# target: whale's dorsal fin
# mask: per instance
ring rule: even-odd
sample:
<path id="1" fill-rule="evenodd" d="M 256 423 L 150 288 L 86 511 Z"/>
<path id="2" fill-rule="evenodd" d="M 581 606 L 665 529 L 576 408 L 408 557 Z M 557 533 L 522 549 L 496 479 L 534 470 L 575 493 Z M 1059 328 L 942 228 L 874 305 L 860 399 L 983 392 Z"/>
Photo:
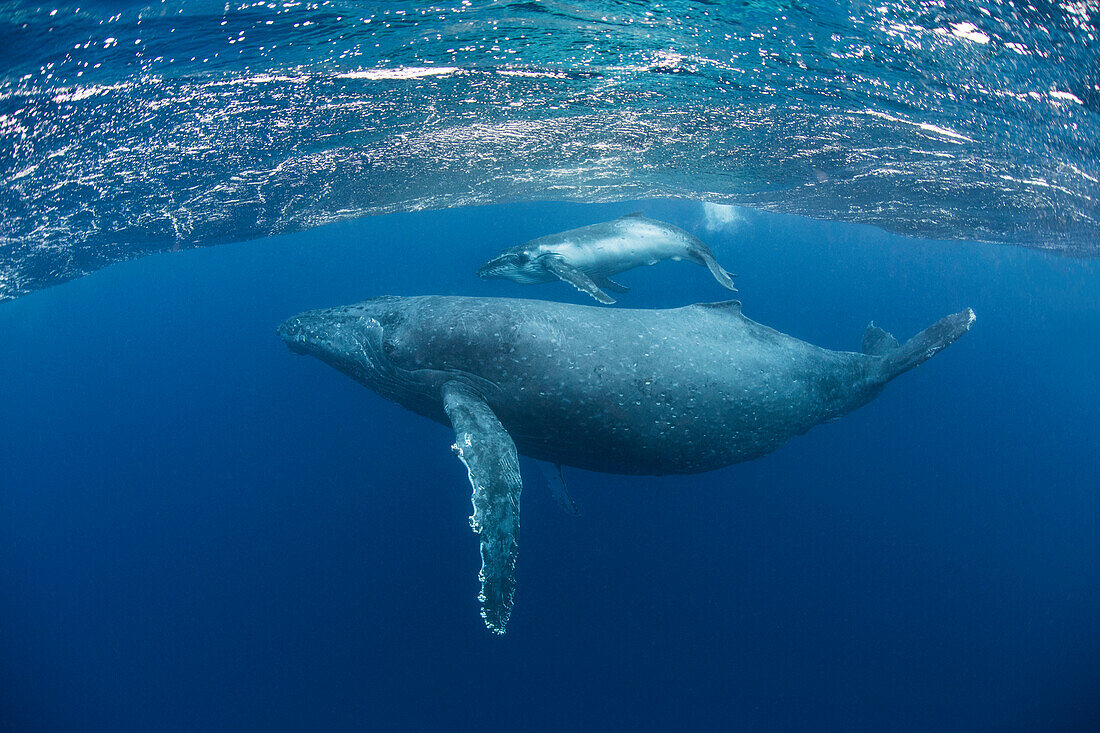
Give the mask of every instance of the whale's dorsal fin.
<path id="1" fill-rule="evenodd" d="M 615 300 L 600 288 L 584 271 L 565 262 L 561 257 L 554 256 L 540 258 L 547 270 L 554 274 L 562 280 L 571 284 L 579 290 L 589 295 L 604 304 L 613 304 Z"/>
<path id="2" fill-rule="evenodd" d="M 872 320 L 866 328 L 862 338 L 861 349 L 862 353 L 868 355 L 882 356 L 899 348 L 899 343 L 893 335 L 886 331 L 876 326 Z"/>
<path id="3" fill-rule="evenodd" d="M 520 499 L 522 483 L 515 444 L 482 396 L 466 384 L 453 380 L 445 383 L 441 390 L 444 408 L 455 430 L 455 443 L 451 448 L 466 467 L 472 488 L 473 514 L 470 518 L 471 527 L 480 537 L 481 569 L 479 573 L 481 614 L 489 630 L 498 634 L 504 634 L 512 610 L 515 585 L 515 564 L 518 553 Z"/>

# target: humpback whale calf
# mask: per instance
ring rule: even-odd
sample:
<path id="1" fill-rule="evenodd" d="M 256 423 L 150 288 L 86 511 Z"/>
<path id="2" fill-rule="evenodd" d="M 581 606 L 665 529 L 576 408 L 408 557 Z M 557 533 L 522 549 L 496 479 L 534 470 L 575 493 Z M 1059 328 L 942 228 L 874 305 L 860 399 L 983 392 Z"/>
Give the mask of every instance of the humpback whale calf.
<path id="1" fill-rule="evenodd" d="M 502 278 L 525 284 L 549 282 L 559 279 L 569 283 L 602 303 L 610 304 L 616 301 L 604 291 L 625 292 L 629 289 L 610 279 L 611 275 L 644 265 L 652 265 L 667 259 L 678 260 L 685 259 L 707 266 L 717 281 L 730 290 L 736 291 L 732 278 L 718 263 L 710 249 L 698 239 L 683 229 L 636 213 L 613 220 L 538 238 L 504 251 L 479 269 L 478 274 L 483 279 Z"/>
<path id="2" fill-rule="evenodd" d="M 965 333 L 976 318 L 970 308 L 946 317 L 903 344 L 872 323 L 865 329 L 860 352 L 837 352 L 816 347 L 745 318 L 737 301 L 655 310 L 612 309 L 521 299 L 424 296 L 375 298 L 350 306 L 304 312 L 285 321 L 278 331 L 292 352 L 315 356 L 404 408 L 454 428 L 454 451 L 466 467 L 473 488 L 471 526 L 481 539 L 481 614 L 490 631 L 504 633 L 512 609 L 519 530 L 521 481 L 517 452 L 549 462 L 609 473 L 655 475 L 706 471 L 762 456 L 796 435 L 870 402 L 891 379 L 928 359 Z"/>

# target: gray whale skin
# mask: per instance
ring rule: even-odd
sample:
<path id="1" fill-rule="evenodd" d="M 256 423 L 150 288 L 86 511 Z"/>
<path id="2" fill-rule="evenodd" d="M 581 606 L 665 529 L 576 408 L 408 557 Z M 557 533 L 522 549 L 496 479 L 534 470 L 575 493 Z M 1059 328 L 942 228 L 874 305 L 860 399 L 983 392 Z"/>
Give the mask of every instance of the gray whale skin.
<path id="1" fill-rule="evenodd" d="M 975 318 L 970 308 L 948 316 L 903 344 L 872 324 L 866 328 L 860 353 L 821 349 L 747 319 L 737 300 L 662 310 L 613 309 L 520 299 L 425 296 L 375 298 L 350 306 L 304 312 L 285 321 L 278 331 L 292 352 L 316 356 L 386 398 L 455 430 L 454 452 L 467 467 L 474 494 L 471 525 L 481 538 L 481 613 L 489 630 L 503 634 L 511 613 L 519 529 L 520 477 L 517 452 L 539 459 L 601 472 L 653 475 L 702 472 L 763 456 L 797 434 L 858 408 L 878 395 L 889 380 L 925 361 L 967 331 Z"/>

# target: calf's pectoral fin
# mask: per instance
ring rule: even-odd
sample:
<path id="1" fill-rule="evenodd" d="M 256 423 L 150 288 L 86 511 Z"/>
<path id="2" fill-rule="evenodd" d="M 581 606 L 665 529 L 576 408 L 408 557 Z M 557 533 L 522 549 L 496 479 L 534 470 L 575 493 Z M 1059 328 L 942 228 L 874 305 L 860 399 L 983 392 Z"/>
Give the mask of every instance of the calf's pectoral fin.
<path id="1" fill-rule="evenodd" d="M 616 301 L 605 292 L 582 270 L 567 263 L 559 257 L 545 257 L 545 265 L 548 270 L 562 280 L 571 284 L 579 290 L 586 293 L 600 302 L 606 304 L 612 304 Z"/>
<path id="2" fill-rule="evenodd" d="M 619 283 L 607 277 L 599 279 L 598 285 L 606 291 L 610 291 L 615 293 L 622 294 L 629 292 L 630 288 Z"/>
<path id="3" fill-rule="evenodd" d="M 479 535 L 482 566 L 479 573 L 481 614 L 488 629 L 497 634 L 504 634 L 512 610 L 515 585 L 515 564 L 518 553 L 520 502 L 522 483 L 515 444 L 482 396 L 469 386 L 459 381 L 449 381 L 442 386 L 442 395 L 444 408 L 454 427 L 456 439 L 452 449 L 467 468 L 472 490 L 473 513 L 470 519 L 471 528 Z"/>
<path id="4" fill-rule="evenodd" d="M 700 242 L 696 242 L 689 252 L 690 256 L 698 263 L 706 266 L 717 281 L 723 286 L 732 291 L 738 291 L 732 279 L 732 275 L 720 266 L 710 249 Z"/>

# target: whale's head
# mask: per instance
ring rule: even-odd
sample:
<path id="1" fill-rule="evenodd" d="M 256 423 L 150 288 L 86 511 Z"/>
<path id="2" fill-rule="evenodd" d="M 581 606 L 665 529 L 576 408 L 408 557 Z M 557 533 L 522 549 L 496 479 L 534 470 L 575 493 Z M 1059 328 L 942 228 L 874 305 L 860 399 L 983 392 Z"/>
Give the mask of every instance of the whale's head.
<path id="1" fill-rule="evenodd" d="M 540 283 L 555 279 L 547 273 L 545 264 L 540 257 L 550 256 L 540 252 L 537 247 L 533 247 L 528 244 L 510 248 L 483 265 L 477 272 L 478 276 L 483 279 L 506 279 L 525 284 Z"/>
<path id="2" fill-rule="evenodd" d="M 278 328 L 278 333 L 292 352 L 315 357 L 380 393 L 392 398 L 409 388 L 409 369 L 421 366 L 415 363 L 415 338 L 399 298 L 382 297 L 345 307 L 306 311 L 284 321 Z"/>

